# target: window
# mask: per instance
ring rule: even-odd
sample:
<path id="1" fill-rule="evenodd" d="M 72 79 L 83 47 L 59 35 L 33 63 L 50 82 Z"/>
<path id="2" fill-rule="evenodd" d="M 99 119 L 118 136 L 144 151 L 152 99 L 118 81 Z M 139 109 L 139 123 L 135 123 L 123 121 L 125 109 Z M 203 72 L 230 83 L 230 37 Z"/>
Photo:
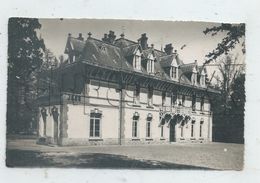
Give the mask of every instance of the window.
<path id="1" fill-rule="evenodd" d="M 148 89 L 148 102 L 147 103 L 149 107 L 152 107 L 153 103 L 153 90 L 150 86 Z"/>
<path id="2" fill-rule="evenodd" d="M 203 111 L 204 109 L 204 97 L 202 97 L 201 100 L 200 106 L 200 110 Z"/>
<path id="3" fill-rule="evenodd" d="M 205 75 L 201 75 L 200 80 L 201 86 L 205 86 Z"/>
<path id="4" fill-rule="evenodd" d="M 183 125 L 181 125 L 181 137 L 183 137 Z"/>
<path id="5" fill-rule="evenodd" d="M 149 113 L 147 117 L 146 128 L 146 137 L 150 138 L 151 136 L 151 129 L 152 115 Z"/>
<path id="6" fill-rule="evenodd" d="M 195 120 L 193 120 L 191 126 L 191 137 L 194 137 L 194 130 Z"/>
<path id="7" fill-rule="evenodd" d="M 154 58 L 152 54 L 150 55 L 149 56 L 147 62 L 147 72 L 150 73 L 154 73 Z"/>
<path id="8" fill-rule="evenodd" d="M 192 111 L 195 111 L 196 109 L 196 95 L 192 95 Z"/>
<path id="9" fill-rule="evenodd" d="M 101 135 L 100 131 L 102 130 L 100 130 L 101 128 L 100 129 L 101 123 L 101 117 L 102 115 L 96 108 L 94 112 L 93 110 L 90 115 L 90 137 L 100 137 Z"/>
<path id="10" fill-rule="evenodd" d="M 199 136 L 202 137 L 202 135 L 203 123 L 204 123 L 203 118 L 200 122 L 200 127 Z"/>
<path id="11" fill-rule="evenodd" d="M 177 67 L 172 66 L 171 69 L 171 77 L 172 79 L 176 79 L 177 77 Z"/>
<path id="12" fill-rule="evenodd" d="M 133 63 L 134 70 L 135 69 L 140 71 L 141 69 L 141 54 L 139 50 L 138 50 L 134 56 Z"/>
<path id="13" fill-rule="evenodd" d="M 172 94 L 171 97 L 171 104 L 172 106 L 176 105 L 177 99 L 177 95 L 176 94 Z"/>
<path id="14" fill-rule="evenodd" d="M 140 104 L 140 86 L 138 85 L 137 84 L 134 92 L 134 104 L 138 104 L 136 105 Z"/>
<path id="15" fill-rule="evenodd" d="M 197 72 L 193 72 L 192 75 L 192 79 L 191 77 L 192 83 L 193 85 L 197 85 Z"/>
<path id="16" fill-rule="evenodd" d="M 182 106 L 185 106 L 185 95 L 182 95 Z"/>
<path id="17" fill-rule="evenodd" d="M 133 117 L 132 126 L 132 137 L 136 138 L 137 136 L 138 138 L 138 127 L 139 115 L 136 111 Z"/>
<path id="18" fill-rule="evenodd" d="M 166 98 L 166 92 L 162 92 L 162 106 L 166 105 L 165 104 Z"/>
<path id="19" fill-rule="evenodd" d="M 164 136 L 164 126 L 162 124 L 161 129 L 161 138 L 165 137 Z"/>

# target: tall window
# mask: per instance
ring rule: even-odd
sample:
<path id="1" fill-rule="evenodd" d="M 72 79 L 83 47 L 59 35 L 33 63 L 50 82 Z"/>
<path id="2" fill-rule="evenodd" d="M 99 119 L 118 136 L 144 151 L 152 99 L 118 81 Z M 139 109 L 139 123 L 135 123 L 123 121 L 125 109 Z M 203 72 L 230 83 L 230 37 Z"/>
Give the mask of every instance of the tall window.
<path id="1" fill-rule="evenodd" d="M 164 136 L 164 127 L 165 126 L 161 125 L 161 138 L 165 137 Z"/>
<path id="2" fill-rule="evenodd" d="M 152 118 L 151 114 L 148 114 L 147 118 L 146 127 L 146 137 L 151 137 L 151 126 Z"/>
<path id="3" fill-rule="evenodd" d="M 197 85 L 197 72 L 193 72 L 192 75 L 191 80 L 193 85 Z"/>
<path id="4" fill-rule="evenodd" d="M 149 87 L 148 90 L 148 106 L 151 107 L 152 107 L 153 103 L 153 88 Z"/>
<path id="5" fill-rule="evenodd" d="M 101 118 L 102 114 L 96 109 L 95 110 L 91 112 L 90 117 L 90 137 L 100 137 L 101 133 L 101 128 L 100 130 L 101 122 Z"/>
<path id="6" fill-rule="evenodd" d="M 134 54 L 133 65 L 134 69 L 139 70 L 141 70 L 141 54 L 139 50 L 138 49 L 135 55 Z"/>
<path id="7" fill-rule="evenodd" d="M 171 77 L 172 79 L 176 79 L 177 77 L 177 67 L 172 66 L 171 69 Z"/>
<path id="8" fill-rule="evenodd" d="M 205 86 L 205 75 L 201 75 L 200 80 L 200 82 L 201 86 Z"/>
<path id="9" fill-rule="evenodd" d="M 202 97 L 201 100 L 200 106 L 200 110 L 203 111 L 204 109 L 204 97 Z"/>
<path id="10" fill-rule="evenodd" d="M 172 106 L 176 105 L 177 99 L 177 95 L 173 93 L 172 92 L 171 99 L 171 104 Z"/>
<path id="11" fill-rule="evenodd" d="M 195 111 L 196 109 L 196 95 L 192 95 L 192 111 Z"/>
<path id="12" fill-rule="evenodd" d="M 162 92 L 162 106 L 164 106 L 166 101 L 166 92 Z"/>
<path id="13" fill-rule="evenodd" d="M 182 106 L 185 106 L 185 95 L 182 95 Z"/>
<path id="14" fill-rule="evenodd" d="M 139 114 L 136 112 L 133 117 L 132 126 L 132 137 L 136 138 L 137 136 L 138 138 L 138 128 Z"/>
<path id="15" fill-rule="evenodd" d="M 154 59 L 153 55 L 149 55 L 149 57 L 147 61 L 147 72 L 150 73 L 154 73 Z"/>
<path id="16" fill-rule="evenodd" d="M 191 129 L 191 137 L 194 137 L 194 132 L 195 120 L 192 120 Z"/>
<path id="17" fill-rule="evenodd" d="M 200 127 L 199 136 L 202 137 L 202 133 L 203 125 L 204 121 L 202 119 L 200 122 Z"/>
<path id="18" fill-rule="evenodd" d="M 181 137 L 183 137 L 183 132 L 184 128 L 183 130 L 184 126 L 184 122 L 182 122 L 181 125 Z"/>
<path id="19" fill-rule="evenodd" d="M 140 86 L 138 85 L 136 85 L 136 87 L 134 91 L 134 104 L 140 104 Z"/>

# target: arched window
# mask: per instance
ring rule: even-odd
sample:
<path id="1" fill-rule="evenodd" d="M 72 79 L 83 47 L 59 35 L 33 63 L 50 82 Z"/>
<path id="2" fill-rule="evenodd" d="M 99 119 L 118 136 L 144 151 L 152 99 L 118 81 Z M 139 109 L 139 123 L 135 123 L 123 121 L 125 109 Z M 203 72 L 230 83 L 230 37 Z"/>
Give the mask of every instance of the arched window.
<path id="1" fill-rule="evenodd" d="M 194 137 L 194 130 L 195 124 L 195 120 L 192 120 L 191 125 L 191 137 Z"/>
<path id="2" fill-rule="evenodd" d="M 133 63 L 133 68 L 136 70 L 141 71 L 141 54 L 139 50 L 137 50 L 134 56 Z"/>
<path id="3" fill-rule="evenodd" d="M 200 126 L 199 137 L 202 137 L 203 125 L 204 121 L 203 117 L 200 122 Z"/>
<path id="4" fill-rule="evenodd" d="M 134 104 L 139 105 L 140 103 L 140 86 L 137 84 L 134 91 L 134 95 L 133 99 L 134 101 L 133 100 Z"/>
<path id="5" fill-rule="evenodd" d="M 153 55 L 151 53 L 148 57 L 147 62 L 147 72 L 150 73 L 154 73 L 154 60 L 155 60 Z"/>
<path id="6" fill-rule="evenodd" d="M 161 125 L 161 138 L 164 138 L 164 125 Z"/>
<path id="7" fill-rule="evenodd" d="M 195 66 L 192 71 L 192 74 L 191 79 L 192 85 L 197 85 L 197 70 Z"/>
<path id="8" fill-rule="evenodd" d="M 137 112 L 135 112 L 133 116 L 132 127 L 132 137 L 137 138 L 138 136 L 138 127 L 139 117 L 139 113 Z"/>
<path id="9" fill-rule="evenodd" d="M 205 86 L 206 84 L 205 80 L 206 80 L 205 74 L 206 75 L 204 70 L 203 69 L 200 75 L 200 84 L 201 86 Z"/>
<path id="10" fill-rule="evenodd" d="M 196 95 L 194 95 L 196 94 L 192 95 L 192 105 L 191 108 L 192 106 L 192 111 L 195 111 L 196 109 Z"/>
<path id="11" fill-rule="evenodd" d="M 100 137 L 101 135 L 101 122 L 102 112 L 95 108 L 94 110 L 91 110 L 90 117 L 90 137 Z"/>
<path id="12" fill-rule="evenodd" d="M 203 111 L 204 109 L 204 97 L 201 97 L 200 110 Z"/>
<path id="13" fill-rule="evenodd" d="M 170 73 L 171 78 L 175 80 L 177 79 L 177 76 L 178 72 L 177 67 L 173 66 L 171 66 Z"/>
<path id="14" fill-rule="evenodd" d="M 166 92 L 164 90 L 162 93 L 162 106 L 164 106 L 166 101 Z"/>
<path id="15" fill-rule="evenodd" d="M 149 138 L 151 137 L 151 129 L 152 115 L 150 112 L 147 116 L 146 125 L 146 137 Z"/>
<path id="16" fill-rule="evenodd" d="M 151 107 L 153 106 L 153 88 L 152 87 L 148 87 L 147 100 L 148 100 L 147 103 L 148 106 Z"/>

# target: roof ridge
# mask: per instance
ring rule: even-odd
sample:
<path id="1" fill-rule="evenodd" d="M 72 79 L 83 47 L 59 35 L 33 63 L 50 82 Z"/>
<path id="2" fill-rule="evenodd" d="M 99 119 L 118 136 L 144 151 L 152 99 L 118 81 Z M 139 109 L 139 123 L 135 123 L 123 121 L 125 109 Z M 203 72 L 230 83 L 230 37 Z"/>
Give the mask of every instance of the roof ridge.
<path id="1" fill-rule="evenodd" d="M 133 44 L 123 47 L 124 48 L 125 48 L 136 45 L 137 46 L 140 44 L 136 43 L 134 44 Z M 118 45 L 118 47 L 119 47 L 119 46 Z"/>
<path id="2" fill-rule="evenodd" d="M 94 40 L 105 44 L 108 45 L 118 48 L 119 48 L 119 47 L 111 43 L 105 42 L 101 40 L 96 38 L 91 37 L 85 40 L 88 41 L 89 39 L 93 39 Z"/>
<path id="3" fill-rule="evenodd" d="M 130 42 L 135 43 L 139 43 L 132 40 L 125 38 L 119 37 L 121 38 L 119 38 L 114 41 L 117 41 L 121 39 L 123 39 Z"/>

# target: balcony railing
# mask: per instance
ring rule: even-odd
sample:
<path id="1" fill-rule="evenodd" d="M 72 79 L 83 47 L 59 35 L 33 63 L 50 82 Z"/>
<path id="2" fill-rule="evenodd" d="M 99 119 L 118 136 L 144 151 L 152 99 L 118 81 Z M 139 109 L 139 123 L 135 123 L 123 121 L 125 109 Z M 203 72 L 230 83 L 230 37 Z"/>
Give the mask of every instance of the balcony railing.
<path id="1" fill-rule="evenodd" d="M 182 114 L 191 115 L 193 113 L 201 114 L 205 114 L 210 115 L 211 113 L 210 111 L 200 110 L 193 110 L 192 107 L 176 106 L 162 106 L 160 109 L 165 112 L 169 112 L 173 113 Z"/>

